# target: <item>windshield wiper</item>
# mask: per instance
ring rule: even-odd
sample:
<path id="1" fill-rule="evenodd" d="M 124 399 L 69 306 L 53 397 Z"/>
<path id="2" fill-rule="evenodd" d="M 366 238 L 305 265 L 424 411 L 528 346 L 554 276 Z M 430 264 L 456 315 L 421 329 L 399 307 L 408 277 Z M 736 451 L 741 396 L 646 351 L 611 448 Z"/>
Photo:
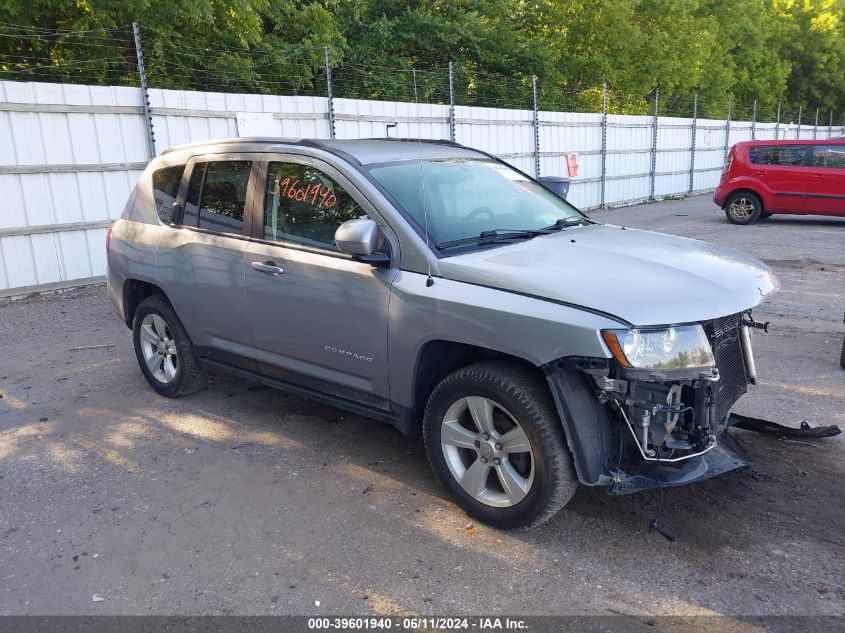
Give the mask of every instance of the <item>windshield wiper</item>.
<path id="1" fill-rule="evenodd" d="M 486 230 L 475 236 L 463 238 L 437 243 L 436 247 L 440 250 L 457 246 L 471 244 L 491 242 L 499 240 L 520 239 L 530 239 L 537 236 L 550 234 L 550 229 L 521 229 L 517 230 L 503 229 Z"/>
<path id="2" fill-rule="evenodd" d="M 563 218 L 556 220 L 554 224 L 549 226 L 544 229 L 546 230 L 559 230 L 565 228 L 579 225 L 583 222 L 585 222 L 585 218 Z"/>

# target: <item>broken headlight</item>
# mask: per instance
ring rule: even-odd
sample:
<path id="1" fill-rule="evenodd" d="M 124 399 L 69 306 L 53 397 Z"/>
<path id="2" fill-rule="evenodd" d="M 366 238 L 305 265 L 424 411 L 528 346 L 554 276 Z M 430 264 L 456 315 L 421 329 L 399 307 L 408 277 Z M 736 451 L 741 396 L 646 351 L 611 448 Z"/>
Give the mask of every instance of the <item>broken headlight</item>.
<path id="1" fill-rule="evenodd" d="M 664 328 L 639 328 L 623 330 L 602 330 L 602 336 L 616 360 L 625 367 L 637 369 L 682 369 L 715 367 L 715 361 L 709 341 L 701 325 L 696 324 Z"/>

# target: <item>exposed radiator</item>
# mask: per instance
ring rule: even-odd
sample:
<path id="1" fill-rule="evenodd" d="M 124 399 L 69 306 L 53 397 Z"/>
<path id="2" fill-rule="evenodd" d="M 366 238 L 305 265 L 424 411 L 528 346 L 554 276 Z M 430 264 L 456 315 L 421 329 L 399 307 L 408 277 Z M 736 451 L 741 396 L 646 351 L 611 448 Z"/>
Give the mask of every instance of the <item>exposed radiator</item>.
<path id="1" fill-rule="evenodd" d="M 729 413 L 731 408 L 740 397 L 747 392 L 748 379 L 739 336 L 739 329 L 741 314 L 716 319 L 705 325 L 711 340 L 714 356 L 720 375 L 720 379 L 716 384 L 716 423 L 721 423 Z"/>

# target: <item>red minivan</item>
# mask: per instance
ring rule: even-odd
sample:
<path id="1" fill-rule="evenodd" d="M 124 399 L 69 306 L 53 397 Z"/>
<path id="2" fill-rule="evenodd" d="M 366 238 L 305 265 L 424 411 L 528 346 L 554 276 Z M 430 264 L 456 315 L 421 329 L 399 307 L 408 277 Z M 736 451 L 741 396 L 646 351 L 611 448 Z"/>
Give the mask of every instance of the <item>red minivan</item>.
<path id="1" fill-rule="evenodd" d="M 728 220 L 735 224 L 749 224 L 760 218 L 767 218 L 774 214 L 809 214 L 845 216 L 845 139 L 793 140 L 739 142 L 731 148 L 719 184 L 714 193 L 714 202 L 724 209 Z"/>

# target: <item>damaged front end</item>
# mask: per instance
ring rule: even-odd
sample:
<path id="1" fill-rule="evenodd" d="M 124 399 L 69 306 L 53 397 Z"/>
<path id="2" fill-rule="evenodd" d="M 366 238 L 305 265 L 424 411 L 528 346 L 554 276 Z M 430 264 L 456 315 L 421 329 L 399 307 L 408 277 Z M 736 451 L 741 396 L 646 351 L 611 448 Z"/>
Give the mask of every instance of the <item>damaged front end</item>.
<path id="1" fill-rule="evenodd" d="M 609 485 L 612 493 L 623 494 L 649 488 L 682 485 L 709 478 L 748 464 L 747 458 L 726 433 L 731 408 L 755 381 L 756 372 L 751 345 L 751 330 L 766 327 L 754 321 L 749 311 L 701 323 L 681 326 L 606 331 L 602 334 L 614 358 L 607 362 L 580 362 L 575 366 L 589 377 L 601 412 L 592 415 L 606 418 L 591 428 L 577 422 L 575 412 L 562 409 L 564 425 L 568 434 L 574 432 L 587 437 L 587 446 L 572 447 L 580 480 L 591 485 Z M 555 398 L 561 408 L 564 384 L 560 384 L 563 371 L 556 378 L 549 376 Z"/>

